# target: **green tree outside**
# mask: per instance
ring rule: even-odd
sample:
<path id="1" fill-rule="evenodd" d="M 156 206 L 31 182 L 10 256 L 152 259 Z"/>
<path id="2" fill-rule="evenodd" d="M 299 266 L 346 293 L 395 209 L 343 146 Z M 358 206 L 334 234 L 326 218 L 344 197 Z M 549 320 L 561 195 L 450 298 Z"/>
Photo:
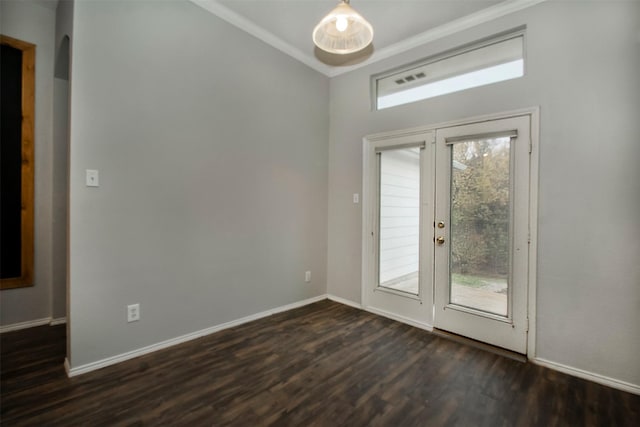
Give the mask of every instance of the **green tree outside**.
<path id="1" fill-rule="evenodd" d="M 453 163 L 451 185 L 451 273 L 487 277 L 505 278 L 509 269 L 510 165 L 510 138 L 498 138 L 457 143 L 453 145 Z"/>

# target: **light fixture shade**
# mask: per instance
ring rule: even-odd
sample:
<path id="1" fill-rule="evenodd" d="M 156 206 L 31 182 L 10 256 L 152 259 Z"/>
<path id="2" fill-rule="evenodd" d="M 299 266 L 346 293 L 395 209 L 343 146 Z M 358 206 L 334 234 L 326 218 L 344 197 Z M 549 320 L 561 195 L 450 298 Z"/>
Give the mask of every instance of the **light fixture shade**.
<path id="1" fill-rule="evenodd" d="M 315 28 L 313 32 L 313 40 L 316 46 L 325 51 L 337 54 L 347 54 L 359 51 L 367 47 L 373 41 L 373 29 L 371 25 L 348 4 L 348 0 L 342 0 L 340 4 L 325 17 L 321 21 Z"/>

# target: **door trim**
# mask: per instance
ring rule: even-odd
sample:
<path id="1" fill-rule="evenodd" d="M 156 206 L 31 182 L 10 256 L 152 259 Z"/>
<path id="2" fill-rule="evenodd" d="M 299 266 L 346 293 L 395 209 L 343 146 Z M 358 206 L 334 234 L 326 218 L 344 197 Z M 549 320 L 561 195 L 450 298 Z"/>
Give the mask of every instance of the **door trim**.
<path id="1" fill-rule="evenodd" d="M 0 39 L 0 44 L 9 46 L 22 52 L 21 83 L 22 96 L 21 101 L 22 118 L 21 129 L 21 154 L 22 160 L 20 168 L 21 184 L 21 199 L 22 209 L 20 214 L 21 224 L 20 236 L 21 242 L 21 257 L 20 276 L 0 279 L 0 290 L 34 286 L 34 212 L 35 200 L 34 196 L 35 174 L 34 118 L 35 112 L 35 73 L 36 45 L 1 34 Z"/>
<path id="2" fill-rule="evenodd" d="M 539 161 L 539 145 L 540 107 L 526 108 L 471 117 L 400 130 L 378 133 L 365 136 L 362 143 L 363 151 L 362 161 L 363 181 L 361 246 L 362 250 L 361 277 L 361 299 L 363 309 L 370 311 L 367 292 L 372 265 L 375 261 L 374 247 L 371 243 L 370 231 L 374 225 L 368 207 L 373 201 L 371 197 L 373 184 L 367 178 L 371 172 L 367 154 L 370 143 L 386 139 L 417 135 L 429 132 L 434 132 L 440 128 L 450 127 L 522 116 L 530 116 L 530 131 L 531 135 L 529 179 L 529 238 L 527 314 L 528 318 L 527 351 L 527 356 L 530 361 L 536 358 L 536 324 L 537 266 L 538 203 Z M 433 313 L 430 321 L 421 326 L 425 329 L 433 329 Z M 403 321 L 402 316 L 394 315 L 395 320 Z"/>

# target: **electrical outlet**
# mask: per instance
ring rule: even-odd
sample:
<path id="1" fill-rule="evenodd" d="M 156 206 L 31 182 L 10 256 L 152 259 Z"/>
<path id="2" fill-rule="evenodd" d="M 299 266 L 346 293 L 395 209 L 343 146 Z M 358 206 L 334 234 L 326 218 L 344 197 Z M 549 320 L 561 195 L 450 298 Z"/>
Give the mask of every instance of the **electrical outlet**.
<path id="1" fill-rule="evenodd" d="M 140 304 L 135 304 L 131 305 L 127 305 L 127 322 L 132 322 L 141 320 L 140 319 Z"/>
<path id="2" fill-rule="evenodd" d="M 311 273 L 310 271 L 306 271 L 305 274 L 305 282 L 307 282 L 307 283 L 311 281 Z"/>

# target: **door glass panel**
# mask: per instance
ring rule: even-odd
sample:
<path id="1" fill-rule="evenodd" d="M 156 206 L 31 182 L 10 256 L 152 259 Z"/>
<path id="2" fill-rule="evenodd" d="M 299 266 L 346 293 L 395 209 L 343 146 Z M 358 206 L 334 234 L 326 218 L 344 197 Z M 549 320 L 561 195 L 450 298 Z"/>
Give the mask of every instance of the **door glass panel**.
<path id="1" fill-rule="evenodd" d="M 420 147 L 385 150 L 379 153 L 379 245 L 378 284 L 382 287 L 417 295 L 419 291 L 419 256 L 420 206 Z"/>
<path id="2" fill-rule="evenodd" d="M 510 162 L 511 140 L 508 136 L 459 142 L 452 144 L 451 170 L 450 267 L 450 303 L 503 316 L 508 315 L 510 223 L 511 212 L 510 203 Z"/>

